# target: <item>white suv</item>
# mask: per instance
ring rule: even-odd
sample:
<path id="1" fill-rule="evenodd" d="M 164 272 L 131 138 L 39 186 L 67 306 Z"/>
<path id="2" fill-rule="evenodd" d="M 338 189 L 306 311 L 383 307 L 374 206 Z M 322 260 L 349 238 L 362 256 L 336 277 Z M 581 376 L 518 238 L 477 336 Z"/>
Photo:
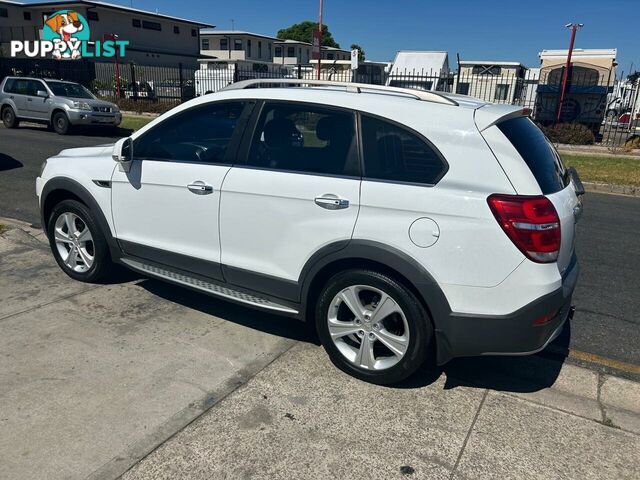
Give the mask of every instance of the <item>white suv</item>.
<path id="1" fill-rule="evenodd" d="M 582 186 L 574 169 L 565 169 L 555 149 L 520 107 L 490 104 L 465 96 L 376 86 L 305 80 L 292 81 L 249 80 L 181 105 L 114 145 L 65 150 L 46 161 L 36 185 L 44 224 L 57 263 L 71 278 L 92 283 L 106 276 L 113 261 L 158 278 L 244 304 L 312 321 L 327 352 L 337 367 L 363 380 L 383 384 L 396 382 L 412 374 L 432 353 L 439 364 L 460 356 L 495 354 L 529 354 L 543 349 L 560 331 L 572 312 L 571 297 L 579 274 L 574 249 L 575 222 L 581 210 Z"/>

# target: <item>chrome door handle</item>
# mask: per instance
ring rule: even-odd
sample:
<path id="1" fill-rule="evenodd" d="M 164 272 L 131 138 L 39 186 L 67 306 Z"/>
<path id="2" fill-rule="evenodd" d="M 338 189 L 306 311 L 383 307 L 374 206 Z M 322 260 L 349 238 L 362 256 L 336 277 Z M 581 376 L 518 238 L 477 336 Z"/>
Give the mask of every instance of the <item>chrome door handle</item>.
<path id="1" fill-rule="evenodd" d="M 345 209 L 349 207 L 349 200 L 345 199 L 341 199 L 334 195 L 330 196 L 326 196 L 316 197 L 315 200 L 316 205 L 329 210 L 334 210 Z"/>
<path id="2" fill-rule="evenodd" d="M 187 187 L 192 193 L 200 195 L 204 195 L 209 194 L 213 192 L 213 187 L 204 183 L 203 181 L 195 181 L 192 183 L 187 185 Z"/>

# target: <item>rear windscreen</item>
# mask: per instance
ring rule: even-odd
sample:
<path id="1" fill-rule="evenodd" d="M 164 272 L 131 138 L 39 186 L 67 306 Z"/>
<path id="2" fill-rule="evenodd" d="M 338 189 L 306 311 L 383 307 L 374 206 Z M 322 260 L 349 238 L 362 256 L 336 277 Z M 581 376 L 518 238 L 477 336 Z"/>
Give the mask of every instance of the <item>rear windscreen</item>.
<path id="1" fill-rule="evenodd" d="M 497 126 L 510 141 L 528 166 L 540 187 L 543 194 L 551 194 L 562 190 L 565 186 L 565 170 L 560 158 L 553 146 L 538 127 L 528 117 L 518 117 L 498 123 Z"/>

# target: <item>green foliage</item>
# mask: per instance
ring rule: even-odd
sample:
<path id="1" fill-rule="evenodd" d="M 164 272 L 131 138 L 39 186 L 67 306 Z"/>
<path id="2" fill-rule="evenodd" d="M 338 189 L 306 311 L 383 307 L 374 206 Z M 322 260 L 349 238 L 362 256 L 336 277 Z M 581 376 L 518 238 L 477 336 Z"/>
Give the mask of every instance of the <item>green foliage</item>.
<path id="1" fill-rule="evenodd" d="M 359 53 L 358 57 L 359 61 L 364 61 L 366 56 L 364 49 L 359 45 L 357 44 L 351 44 L 350 48 L 351 50 L 356 49 L 358 49 Z"/>
<path id="2" fill-rule="evenodd" d="M 593 133 L 590 129 L 583 125 L 578 123 L 564 123 L 550 126 L 540 126 L 540 127 L 551 142 L 560 144 L 579 145 L 590 145 L 595 143 L 595 138 Z"/>
<path id="3" fill-rule="evenodd" d="M 313 31 L 318 29 L 318 22 L 304 21 L 283 29 L 282 29 L 277 32 L 277 37 L 281 39 L 287 39 L 311 43 L 313 38 Z M 329 31 L 327 25 L 323 25 L 322 30 L 322 37 L 321 41 L 322 45 L 336 48 L 340 48 L 340 45 L 333 39 L 332 35 Z"/>
<path id="4" fill-rule="evenodd" d="M 640 77 L 640 71 L 636 71 L 627 76 L 627 80 L 631 82 L 631 83 L 635 83 Z"/>

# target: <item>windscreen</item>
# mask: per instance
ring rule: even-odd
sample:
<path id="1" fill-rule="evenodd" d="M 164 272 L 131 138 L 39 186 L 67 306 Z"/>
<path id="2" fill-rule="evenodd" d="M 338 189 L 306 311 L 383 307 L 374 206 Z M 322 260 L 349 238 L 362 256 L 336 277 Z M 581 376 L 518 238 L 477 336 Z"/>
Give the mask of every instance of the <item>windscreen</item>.
<path id="1" fill-rule="evenodd" d="M 500 122 L 497 126 L 513 145 L 530 169 L 540 187 L 543 194 L 551 194 L 561 190 L 567 185 L 565 170 L 561 160 L 555 149 L 540 129 L 528 117 L 519 117 Z"/>
<path id="2" fill-rule="evenodd" d="M 57 96 L 61 96 L 65 97 L 76 98 L 93 99 L 94 97 L 91 93 L 82 86 L 78 84 L 72 83 L 59 82 L 51 81 L 47 81 L 47 84 L 53 93 Z"/>

